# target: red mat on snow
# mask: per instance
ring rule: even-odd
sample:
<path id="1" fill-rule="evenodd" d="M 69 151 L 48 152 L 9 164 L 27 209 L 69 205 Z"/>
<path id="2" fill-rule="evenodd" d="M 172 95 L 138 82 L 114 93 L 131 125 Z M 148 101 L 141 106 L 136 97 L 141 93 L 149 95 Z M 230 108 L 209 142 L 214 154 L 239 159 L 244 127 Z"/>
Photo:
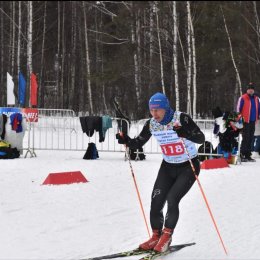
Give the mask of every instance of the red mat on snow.
<path id="1" fill-rule="evenodd" d="M 82 183 L 88 182 L 88 181 L 80 171 L 77 171 L 73 172 L 69 172 L 51 173 L 49 174 L 43 183 L 43 185 L 49 185 L 47 184 L 58 185 L 65 184 L 80 183 L 84 182 Z"/>
<path id="2" fill-rule="evenodd" d="M 212 159 L 204 160 L 201 165 L 201 169 L 213 169 L 229 167 L 228 162 L 223 158 L 219 158 L 217 159 Z"/>

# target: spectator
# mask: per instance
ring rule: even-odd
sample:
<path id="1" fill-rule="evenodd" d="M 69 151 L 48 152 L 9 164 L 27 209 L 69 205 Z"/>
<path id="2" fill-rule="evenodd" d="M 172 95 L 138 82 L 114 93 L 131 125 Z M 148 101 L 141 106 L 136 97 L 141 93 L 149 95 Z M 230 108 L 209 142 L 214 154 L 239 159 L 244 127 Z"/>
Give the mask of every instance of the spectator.
<path id="1" fill-rule="evenodd" d="M 255 87 L 253 83 L 249 83 L 247 87 L 246 93 L 241 96 L 238 101 L 237 107 L 237 111 L 241 113 L 244 119 L 244 125 L 242 135 L 242 141 L 240 153 L 241 155 L 241 161 L 244 162 L 248 162 L 248 161 L 252 162 L 256 161 L 251 157 L 251 145 L 254 139 L 255 125 L 258 119 L 259 119 L 260 111 L 259 98 L 255 95 L 254 91 Z"/>

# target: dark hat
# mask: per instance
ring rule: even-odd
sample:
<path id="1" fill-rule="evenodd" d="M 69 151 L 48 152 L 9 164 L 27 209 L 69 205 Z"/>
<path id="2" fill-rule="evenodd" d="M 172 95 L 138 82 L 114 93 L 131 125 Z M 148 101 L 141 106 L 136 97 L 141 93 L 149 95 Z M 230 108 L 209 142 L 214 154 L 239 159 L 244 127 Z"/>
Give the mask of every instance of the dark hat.
<path id="1" fill-rule="evenodd" d="M 255 87 L 254 83 L 250 82 L 247 86 L 247 89 L 255 89 Z"/>

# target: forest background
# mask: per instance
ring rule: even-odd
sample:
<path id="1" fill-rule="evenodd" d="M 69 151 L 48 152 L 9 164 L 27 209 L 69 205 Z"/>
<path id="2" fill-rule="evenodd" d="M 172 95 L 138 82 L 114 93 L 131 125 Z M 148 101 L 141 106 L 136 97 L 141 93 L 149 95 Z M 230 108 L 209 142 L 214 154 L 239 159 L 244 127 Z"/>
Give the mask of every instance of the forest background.
<path id="1" fill-rule="evenodd" d="M 256 92 L 260 91 L 260 24 L 259 19 L 260 1 L 160 1 L 0 1 L 0 106 L 6 106 L 6 88 L 7 72 L 12 75 L 15 85 L 15 94 L 18 101 L 18 76 L 21 71 L 29 85 L 31 72 L 36 73 L 38 84 L 38 107 L 45 108 L 69 109 L 89 115 L 114 114 L 112 101 L 116 99 L 124 113 L 134 120 L 149 117 L 148 103 L 149 97 L 156 92 L 163 92 L 169 97 L 172 107 L 191 114 L 195 118 L 212 117 L 212 109 L 219 105 L 222 110 L 234 110 L 237 101 L 249 82 L 255 82 Z M 29 106 L 29 92 L 25 106 Z M 27 92 L 31 89 L 27 85 Z"/>

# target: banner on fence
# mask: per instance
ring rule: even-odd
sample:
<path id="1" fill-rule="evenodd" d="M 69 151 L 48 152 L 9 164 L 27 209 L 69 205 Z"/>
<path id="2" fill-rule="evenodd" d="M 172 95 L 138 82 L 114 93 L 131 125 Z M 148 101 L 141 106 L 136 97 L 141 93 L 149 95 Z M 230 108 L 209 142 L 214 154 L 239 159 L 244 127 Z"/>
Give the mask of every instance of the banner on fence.
<path id="1" fill-rule="evenodd" d="M 38 109 L 34 108 L 23 108 L 22 111 L 25 115 L 26 114 L 27 121 L 32 122 L 38 122 Z"/>

